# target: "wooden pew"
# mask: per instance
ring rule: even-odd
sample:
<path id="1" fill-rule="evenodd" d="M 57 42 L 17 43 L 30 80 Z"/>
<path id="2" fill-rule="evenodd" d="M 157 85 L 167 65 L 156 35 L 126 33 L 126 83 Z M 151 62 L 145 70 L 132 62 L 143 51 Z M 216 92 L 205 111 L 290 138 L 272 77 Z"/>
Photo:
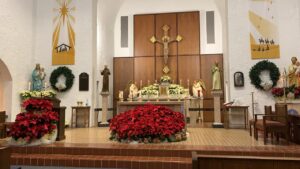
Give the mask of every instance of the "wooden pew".
<path id="1" fill-rule="evenodd" d="M 192 156 L 193 160 L 192 163 L 193 169 L 288 169 L 299 169 L 300 167 L 300 158 L 296 158 L 276 157 L 271 157 L 241 156 L 219 155 L 200 155 L 195 152 L 192 152 Z"/>
<path id="2" fill-rule="evenodd" d="M 0 169 L 10 169 L 10 161 L 11 149 L 8 147 L 0 147 Z"/>

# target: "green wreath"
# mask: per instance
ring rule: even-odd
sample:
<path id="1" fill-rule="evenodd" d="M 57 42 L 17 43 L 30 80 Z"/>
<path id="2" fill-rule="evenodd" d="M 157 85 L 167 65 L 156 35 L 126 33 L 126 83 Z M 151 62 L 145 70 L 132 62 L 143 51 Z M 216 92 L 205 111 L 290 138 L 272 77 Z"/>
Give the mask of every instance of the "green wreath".
<path id="1" fill-rule="evenodd" d="M 75 77 L 72 72 L 68 67 L 62 66 L 64 67 L 59 67 L 52 72 L 50 78 L 50 82 L 53 89 L 60 92 L 64 92 L 68 90 L 73 86 L 73 82 Z M 62 76 L 60 75 L 64 75 L 66 79 L 65 85 L 61 90 L 58 86 L 57 88 L 58 77 Z"/>
<path id="2" fill-rule="evenodd" d="M 270 77 L 272 81 L 273 82 L 272 87 L 276 86 L 278 79 L 279 81 L 280 76 L 280 72 L 278 67 L 273 63 L 267 60 L 263 60 L 254 65 L 251 69 L 249 73 L 249 74 L 251 81 L 251 85 L 252 83 L 255 87 L 256 88 L 260 90 L 264 90 L 264 88 L 259 84 L 261 84 L 261 80 L 259 76 L 262 71 L 269 70 L 270 74 Z"/>

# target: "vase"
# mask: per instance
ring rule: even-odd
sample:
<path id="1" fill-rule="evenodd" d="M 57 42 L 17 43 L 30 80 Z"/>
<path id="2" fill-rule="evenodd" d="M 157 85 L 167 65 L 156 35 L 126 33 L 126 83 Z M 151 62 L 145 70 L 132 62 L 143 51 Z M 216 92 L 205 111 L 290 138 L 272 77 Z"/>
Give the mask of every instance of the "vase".
<path id="1" fill-rule="evenodd" d="M 287 95 L 287 99 L 291 100 L 295 99 L 295 94 L 291 92 L 290 91 Z"/>

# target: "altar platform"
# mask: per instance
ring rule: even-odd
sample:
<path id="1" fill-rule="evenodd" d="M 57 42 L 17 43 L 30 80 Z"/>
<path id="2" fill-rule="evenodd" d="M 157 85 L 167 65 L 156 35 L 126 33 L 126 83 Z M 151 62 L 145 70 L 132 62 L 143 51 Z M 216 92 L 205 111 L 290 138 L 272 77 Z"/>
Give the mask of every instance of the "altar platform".
<path id="1" fill-rule="evenodd" d="M 128 144 L 111 141 L 109 139 L 110 134 L 108 128 L 76 128 L 76 129 L 66 129 L 66 140 L 50 145 L 31 147 L 13 147 L 11 159 L 12 165 L 17 166 L 49 166 L 72 167 L 99 168 L 116 168 L 139 169 L 192 169 L 192 151 L 202 154 L 207 155 L 225 156 L 229 155 L 245 157 L 278 157 L 286 159 L 296 159 L 300 160 L 300 145 L 291 144 L 287 146 L 283 139 L 278 145 L 271 144 L 269 139 L 268 144 L 264 146 L 262 136 L 257 142 L 252 136 L 250 138 L 248 130 L 226 129 L 198 128 L 188 128 L 189 136 L 186 141 L 174 143 L 146 144 Z"/>

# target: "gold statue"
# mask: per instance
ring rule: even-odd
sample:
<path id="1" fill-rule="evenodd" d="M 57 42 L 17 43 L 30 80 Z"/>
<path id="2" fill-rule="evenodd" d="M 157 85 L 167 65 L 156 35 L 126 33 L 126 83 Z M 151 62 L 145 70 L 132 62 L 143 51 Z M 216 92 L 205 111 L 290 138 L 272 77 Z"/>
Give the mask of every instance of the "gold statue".
<path id="1" fill-rule="evenodd" d="M 288 72 L 288 76 L 289 86 L 293 86 L 293 85 L 297 87 L 298 86 L 297 81 L 297 77 L 296 73 L 297 67 L 296 62 L 297 64 L 297 59 L 296 57 L 292 57 L 291 59 L 292 63 L 289 67 Z"/>
<path id="2" fill-rule="evenodd" d="M 171 40 L 170 36 L 168 35 L 169 33 L 170 27 L 168 25 L 164 25 L 162 28 L 164 32 L 164 36 L 161 39 L 161 41 L 159 40 L 154 36 L 152 36 L 150 40 L 153 44 L 158 43 L 163 45 L 164 49 L 164 66 L 163 71 L 166 75 L 167 74 L 171 71 L 170 70 L 168 67 L 168 62 L 169 48 L 169 44 L 175 42 L 180 42 L 183 38 L 179 35 L 177 35 L 176 39 Z"/>

